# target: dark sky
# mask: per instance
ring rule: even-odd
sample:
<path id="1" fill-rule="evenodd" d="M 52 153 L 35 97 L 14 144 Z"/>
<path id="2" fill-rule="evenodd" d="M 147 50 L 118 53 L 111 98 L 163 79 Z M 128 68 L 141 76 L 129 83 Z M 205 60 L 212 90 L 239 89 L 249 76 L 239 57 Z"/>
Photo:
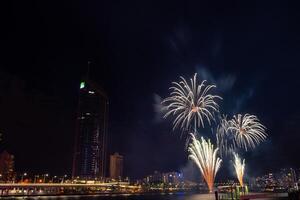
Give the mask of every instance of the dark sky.
<path id="1" fill-rule="evenodd" d="M 300 162 L 298 158 L 300 135 L 299 129 L 300 117 L 299 71 L 300 59 L 300 35 L 298 6 L 282 1 L 203 1 L 187 2 L 179 1 L 61 1 L 11 1 L 1 7 L 1 30 L 0 89 L 0 129 L 3 139 L 0 145 L 1 149 L 6 149 L 16 156 L 16 169 L 20 172 L 28 172 L 58 174 L 70 173 L 71 169 L 76 110 L 80 80 L 86 73 L 88 60 L 92 61 L 90 77 L 105 89 L 110 98 L 109 147 L 110 152 L 118 151 L 125 156 L 125 174 L 134 177 L 141 177 L 156 170 L 167 171 L 184 169 L 187 164 L 187 156 L 185 150 L 185 139 L 180 137 L 180 132 L 172 133 L 171 121 L 164 121 L 156 110 L 156 105 L 160 97 L 167 97 L 171 81 L 177 81 L 180 75 L 190 77 L 196 72 L 211 83 L 217 84 L 219 93 L 224 99 L 220 104 L 222 112 L 230 114 L 247 113 L 256 114 L 268 129 L 269 139 L 252 152 L 246 154 L 249 175 L 255 175 L 287 166 L 300 167 Z M 223 168 L 230 168 L 227 164 Z"/>

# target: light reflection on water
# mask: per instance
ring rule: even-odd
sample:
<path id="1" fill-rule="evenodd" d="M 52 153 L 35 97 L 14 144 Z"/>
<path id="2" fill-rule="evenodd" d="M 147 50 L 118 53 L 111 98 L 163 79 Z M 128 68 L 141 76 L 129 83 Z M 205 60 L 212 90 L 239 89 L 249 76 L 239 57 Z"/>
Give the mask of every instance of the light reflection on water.
<path id="1" fill-rule="evenodd" d="M 192 194 L 178 193 L 176 194 L 157 194 L 135 195 L 126 194 L 122 195 L 91 195 L 83 195 L 61 196 L 46 196 L 26 197 L 5 198 L 3 199 L 10 200 L 14 199 L 21 200 L 73 200 L 214 200 L 214 194 Z"/>

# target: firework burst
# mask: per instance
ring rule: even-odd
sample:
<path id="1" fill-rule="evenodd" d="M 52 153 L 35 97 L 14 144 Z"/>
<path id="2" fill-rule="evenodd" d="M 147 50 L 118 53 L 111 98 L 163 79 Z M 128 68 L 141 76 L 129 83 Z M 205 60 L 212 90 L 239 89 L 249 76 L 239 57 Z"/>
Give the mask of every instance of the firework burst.
<path id="1" fill-rule="evenodd" d="M 220 117 L 220 122 L 216 129 L 216 133 L 217 145 L 219 149 L 220 155 L 223 159 L 223 157 L 231 154 L 236 148 L 236 146 L 233 135 L 228 131 L 229 124 L 227 118 L 228 117 L 224 115 Z"/>
<path id="2" fill-rule="evenodd" d="M 227 131 L 229 131 L 233 134 L 234 140 L 235 143 L 237 147 L 245 149 L 246 151 L 249 149 L 254 149 L 258 144 L 266 139 L 267 135 L 265 131 L 265 126 L 263 126 L 255 115 L 245 114 L 244 116 L 240 114 L 236 115 L 234 115 L 232 119 L 228 121 L 228 126 Z"/>
<path id="3" fill-rule="evenodd" d="M 215 85 L 206 85 L 205 80 L 198 84 L 197 79 L 197 74 L 195 74 L 193 78 L 191 78 L 189 83 L 182 77 L 179 78 L 182 79 L 178 82 L 172 82 L 173 86 L 169 88 L 171 91 L 170 96 L 163 100 L 162 103 L 166 111 L 164 118 L 166 118 L 172 114 L 175 118 L 173 122 L 173 130 L 179 127 L 188 130 L 193 126 L 195 130 L 199 127 L 204 127 L 204 121 L 208 121 L 209 125 L 214 118 L 214 112 L 218 112 L 218 104 L 216 103 L 216 99 L 223 99 L 219 96 L 210 94 L 210 90 L 216 87 Z"/>
<path id="4" fill-rule="evenodd" d="M 242 160 L 237 153 L 233 153 L 234 157 L 234 163 L 233 163 L 237 177 L 241 187 L 242 186 L 244 185 L 243 183 L 243 179 L 245 167 L 245 160 L 244 158 L 242 162 Z"/>
<path id="5" fill-rule="evenodd" d="M 214 191 L 213 190 L 214 180 L 217 173 L 221 165 L 222 160 L 218 157 L 217 156 L 218 148 L 214 149 L 214 147 L 211 143 L 209 139 L 207 142 L 203 137 L 201 137 L 201 141 L 197 140 L 193 133 L 192 135 L 191 133 L 191 141 L 189 145 L 188 151 L 189 153 L 189 159 L 190 159 L 195 162 L 198 167 L 200 170 L 208 186 L 210 192 Z"/>

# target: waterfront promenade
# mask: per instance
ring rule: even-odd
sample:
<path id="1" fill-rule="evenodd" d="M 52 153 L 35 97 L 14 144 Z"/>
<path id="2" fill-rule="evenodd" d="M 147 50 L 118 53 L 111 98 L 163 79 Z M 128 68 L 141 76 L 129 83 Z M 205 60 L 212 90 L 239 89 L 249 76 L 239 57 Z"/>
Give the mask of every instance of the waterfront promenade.
<path id="1" fill-rule="evenodd" d="M 76 194 L 88 194 L 111 193 L 135 193 L 141 191 L 141 186 L 129 185 L 128 182 L 110 182 L 108 183 L 90 183 L 92 184 L 87 183 L 81 184 L 83 183 L 4 183 L 0 184 L 0 196 L 34 196 L 53 195 Z"/>

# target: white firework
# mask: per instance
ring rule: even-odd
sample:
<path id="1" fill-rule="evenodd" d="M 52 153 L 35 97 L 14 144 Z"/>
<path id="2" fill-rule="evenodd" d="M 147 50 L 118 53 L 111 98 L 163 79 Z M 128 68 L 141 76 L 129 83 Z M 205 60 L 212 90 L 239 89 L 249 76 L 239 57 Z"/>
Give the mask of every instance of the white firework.
<path id="1" fill-rule="evenodd" d="M 210 192 L 212 192 L 214 184 L 214 180 L 217 173 L 221 165 L 222 160 L 218 157 L 217 156 L 218 148 L 214 149 L 213 143 L 212 145 L 209 139 L 207 142 L 203 137 L 201 137 L 201 141 L 197 140 L 193 133 L 192 135 L 191 133 L 191 142 L 190 142 L 188 150 L 189 154 L 189 159 L 193 160 L 200 170 L 208 186 Z"/>
<path id="2" fill-rule="evenodd" d="M 245 160 L 244 158 L 242 162 L 242 160 L 237 153 L 233 153 L 234 157 L 234 163 L 233 163 L 237 177 L 238 180 L 240 184 L 240 186 L 243 186 L 244 185 L 243 181 L 245 166 Z"/>
<path id="3" fill-rule="evenodd" d="M 169 88 L 171 91 L 170 96 L 163 100 L 162 103 L 166 111 L 164 118 L 166 118 L 171 115 L 175 117 L 173 124 L 173 130 L 179 127 L 188 130 L 193 126 L 195 130 L 199 127 L 204 127 L 205 121 L 208 121 L 209 125 L 214 118 L 214 112 L 218 112 L 219 105 L 216 102 L 217 99 L 223 99 L 219 96 L 210 94 L 210 90 L 216 87 L 215 85 L 207 85 L 205 80 L 198 84 L 197 79 L 197 74 L 195 74 L 193 78 L 190 79 L 190 84 L 182 77 L 179 78 L 182 79 L 178 82 L 172 82 L 173 86 Z"/>
<path id="4" fill-rule="evenodd" d="M 255 115 L 245 114 L 244 116 L 240 114 L 233 116 L 233 119 L 229 120 L 228 123 L 229 125 L 227 131 L 230 131 L 233 135 L 235 143 L 237 147 L 245 149 L 246 151 L 249 149 L 254 149 L 258 144 L 266 139 L 267 135 L 265 131 L 265 126 L 263 126 Z"/>
<path id="5" fill-rule="evenodd" d="M 227 118 L 228 117 L 224 115 L 220 117 L 220 122 L 216 129 L 216 133 L 217 145 L 220 151 L 220 154 L 222 158 L 230 154 L 236 149 L 236 145 L 234 139 L 234 138 L 230 132 L 228 130 L 229 124 Z"/>

